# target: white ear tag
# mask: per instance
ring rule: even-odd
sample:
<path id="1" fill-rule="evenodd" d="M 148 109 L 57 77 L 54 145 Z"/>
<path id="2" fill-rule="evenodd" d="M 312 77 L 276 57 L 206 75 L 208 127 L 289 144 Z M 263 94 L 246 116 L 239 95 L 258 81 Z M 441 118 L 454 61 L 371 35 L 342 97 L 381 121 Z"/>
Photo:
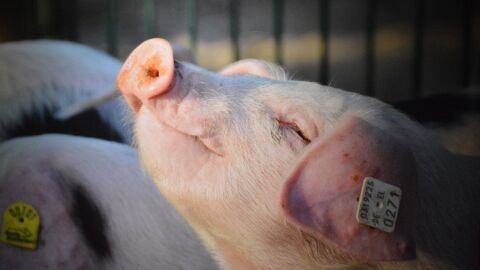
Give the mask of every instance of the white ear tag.
<path id="1" fill-rule="evenodd" d="M 386 183 L 380 180 L 370 177 L 366 177 L 363 183 L 359 199 L 356 217 L 358 222 L 381 230 L 387 232 L 393 232 L 394 230 L 399 211 L 401 197 L 402 193 L 400 188 Z"/>

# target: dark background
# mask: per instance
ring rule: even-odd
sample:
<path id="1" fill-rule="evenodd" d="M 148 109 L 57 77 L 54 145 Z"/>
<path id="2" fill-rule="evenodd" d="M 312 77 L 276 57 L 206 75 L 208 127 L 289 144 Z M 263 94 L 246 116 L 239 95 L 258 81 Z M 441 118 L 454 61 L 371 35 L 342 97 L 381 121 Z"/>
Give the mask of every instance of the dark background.
<path id="1" fill-rule="evenodd" d="M 238 58 L 252 57 L 281 62 L 295 79 L 315 81 L 352 91 L 376 96 L 388 102 L 392 102 L 439 93 L 471 91 L 480 81 L 480 3 L 476 0 L 422 0 L 385 1 L 363 0 L 285 0 L 281 1 L 263 0 L 206 0 L 202 1 L 176 0 L 153 1 L 149 0 L 10 0 L 0 2 L 0 42 L 39 38 L 66 39 L 92 46 L 124 59 L 135 46 L 149 37 L 161 36 L 186 47 L 191 47 L 195 54 L 199 65 L 212 69 L 218 69 L 236 59 L 234 41 L 238 39 Z"/>

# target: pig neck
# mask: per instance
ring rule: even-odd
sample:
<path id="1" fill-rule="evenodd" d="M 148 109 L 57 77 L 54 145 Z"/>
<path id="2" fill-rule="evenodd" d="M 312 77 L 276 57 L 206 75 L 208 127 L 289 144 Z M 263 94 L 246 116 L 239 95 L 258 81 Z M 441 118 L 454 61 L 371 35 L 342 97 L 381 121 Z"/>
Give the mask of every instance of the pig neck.
<path id="1" fill-rule="evenodd" d="M 217 238 L 215 241 L 215 247 L 218 253 L 222 255 L 223 262 L 221 263 L 226 265 L 222 268 L 225 268 L 233 270 L 240 269 L 262 269 L 256 265 L 251 261 L 243 254 L 240 252 L 233 246 L 221 239 Z"/>
<path id="2" fill-rule="evenodd" d="M 431 155 L 425 156 L 421 154 L 417 156 L 423 166 L 420 171 L 417 197 L 416 230 L 417 252 L 419 260 L 425 262 L 435 268 L 441 269 L 447 265 L 461 269 L 472 269 L 477 262 L 479 234 L 478 228 L 479 222 L 479 212 L 478 197 L 480 193 L 480 164 L 479 159 L 470 158 L 452 155 L 442 150 L 434 152 L 428 151 Z"/>
<path id="3" fill-rule="evenodd" d="M 241 226 L 243 220 L 225 220 L 225 223 L 216 224 L 212 226 L 190 221 L 191 225 L 212 253 L 218 260 L 223 269 L 239 270 L 242 269 L 266 269 L 316 269 L 304 255 L 305 251 L 301 245 L 303 239 L 301 235 L 298 231 L 273 221 L 269 217 L 261 220 L 262 225 Z M 255 230 L 251 230 L 252 226 Z"/>

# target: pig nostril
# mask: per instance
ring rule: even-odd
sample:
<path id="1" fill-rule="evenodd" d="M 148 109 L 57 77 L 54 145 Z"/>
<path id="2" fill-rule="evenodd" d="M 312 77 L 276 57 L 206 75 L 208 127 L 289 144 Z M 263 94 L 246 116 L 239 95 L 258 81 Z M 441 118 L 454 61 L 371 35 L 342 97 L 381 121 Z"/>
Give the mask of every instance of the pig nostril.
<path id="1" fill-rule="evenodd" d="M 148 68 L 147 71 L 147 76 L 148 76 L 153 79 L 154 78 L 155 78 L 159 77 L 159 73 L 158 69 L 152 68 Z"/>

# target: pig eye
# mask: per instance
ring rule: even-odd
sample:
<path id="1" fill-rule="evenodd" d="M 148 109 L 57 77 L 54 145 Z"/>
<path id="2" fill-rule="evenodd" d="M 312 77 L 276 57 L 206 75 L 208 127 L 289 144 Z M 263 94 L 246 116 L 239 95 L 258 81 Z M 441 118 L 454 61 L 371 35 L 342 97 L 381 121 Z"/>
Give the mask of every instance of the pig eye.
<path id="1" fill-rule="evenodd" d="M 293 124 L 289 125 L 289 127 L 290 128 L 301 138 L 307 143 L 310 143 L 310 141 L 303 133 L 296 124 Z"/>
<path id="2" fill-rule="evenodd" d="M 302 140 L 304 144 L 306 144 L 310 143 L 310 139 L 307 137 L 305 135 L 302 131 L 298 126 L 298 125 L 294 123 L 284 122 L 277 119 L 276 120 L 277 122 L 279 127 L 285 131 L 283 132 L 293 133 L 296 137 L 301 139 Z M 287 138 L 289 134 L 286 134 Z"/>

